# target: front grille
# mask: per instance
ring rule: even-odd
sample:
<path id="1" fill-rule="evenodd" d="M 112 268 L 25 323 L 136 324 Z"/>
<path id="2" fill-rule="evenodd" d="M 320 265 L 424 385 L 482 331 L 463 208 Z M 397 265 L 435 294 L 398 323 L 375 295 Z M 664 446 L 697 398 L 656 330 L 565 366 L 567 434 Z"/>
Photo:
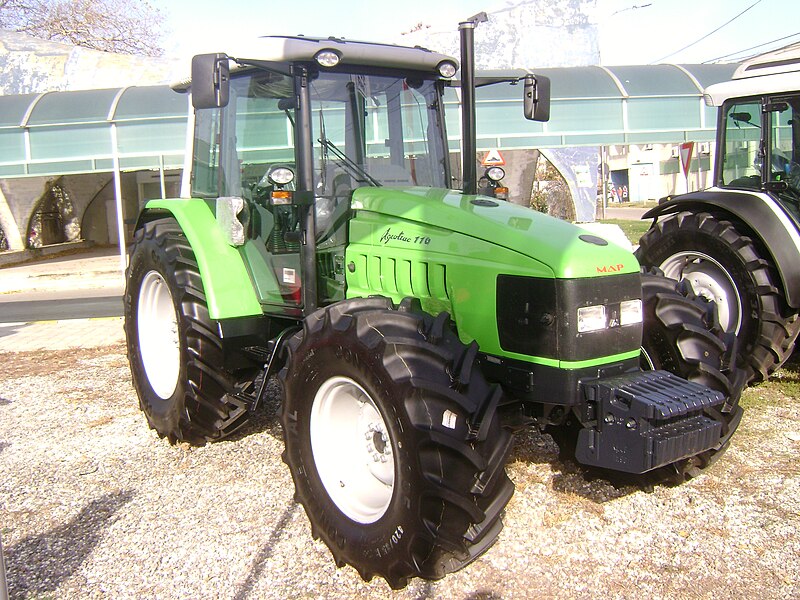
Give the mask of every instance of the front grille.
<path id="1" fill-rule="evenodd" d="M 577 312 L 580 307 L 603 304 L 610 313 L 618 309 L 621 301 L 641 298 L 641 281 L 638 273 L 593 278 L 573 279 L 551 279 L 501 275 L 497 278 L 497 320 L 501 347 L 506 351 L 531 356 L 569 361 L 578 361 L 636 350 L 641 344 L 642 324 L 610 327 L 599 331 L 580 333 L 577 329 Z"/>

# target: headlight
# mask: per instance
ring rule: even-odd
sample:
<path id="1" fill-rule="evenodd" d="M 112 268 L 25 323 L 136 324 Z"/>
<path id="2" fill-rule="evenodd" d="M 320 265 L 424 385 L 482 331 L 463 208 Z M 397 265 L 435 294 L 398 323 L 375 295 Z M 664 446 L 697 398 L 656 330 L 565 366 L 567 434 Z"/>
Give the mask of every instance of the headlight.
<path id="1" fill-rule="evenodd" d="M 318 52 L 314 57 L 317 63 L 321 66 L 331 68 L 339 64 L 341 57 L 335 50 L 325 49 Z"/>
<path id="2" fill-rule="evenodd" d="M 455 75 L 457 70 L 456 65 L 449 61 L 442 61 L 438 66 L 438 71 L 441 76 L 447 78 L 451 78 Z"/>
<path id="3" fill-rule="evenodd" d="M 605 306 L 601 305 L 583 307 L 578 309 L 578 332 L 587 332 L 605 329 L 607 325 L 606 316 L 606 311 Z"/>
<path id="4" fill-rule="evenodd" d="M 275 167 L 268 172 L 268 180 L 275 185 L 288 185 L 294 178 L 294 172 L 289 167 Z"/>
<path id="5" fill-rule="evenodd" d="M 490 168 L 486 170 L 485 174 L 487 178 L 495 182 L 499 181 L 505 177 L 505 173 L 503 169 L 499 167 L 495 166 Z"/>
<path id="6" fill-rule="evenodd" d="M 642 302 L 639 298 L 634 300 L 628 300 L 620 303 L 620 322 L 621 326 L 639 323 L 643 322 Z"/>

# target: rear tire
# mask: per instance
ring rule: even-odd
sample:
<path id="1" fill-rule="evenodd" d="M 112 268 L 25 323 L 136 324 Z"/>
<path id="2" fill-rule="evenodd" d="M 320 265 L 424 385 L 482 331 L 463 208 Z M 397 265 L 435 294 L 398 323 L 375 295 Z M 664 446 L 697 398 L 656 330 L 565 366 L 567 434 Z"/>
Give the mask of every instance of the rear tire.
<path id="1" fill-rule="evenodd" d="M 196 444 L 219 439 L 235 431 L 247 421 L 248 413 L 244 405 L 226 395 L 234 390 L 234 376 L 221 368 L 223 361 L 221 341 L 209 316 L 202 284 L 194 254 L 177 222 L 171 217 L 148 222 L 134 234 L 126 276 L 127 284 L 124 300 L 125 329 L 129 361 L 134 385 L 143 411 L 151 428 L 174 444 L 183 441 Z"/>
<path id="2" fill-rule="evenodd" d="M 717 304 L 721 327 L 737 336 L 740 365 L 748 369 L 748 380 L 757 381 L 764 380 L 788 358 L 800 330 L 799 314 L 787 306 L 778 276 L 768 257 L 744 231 L 742 226 L 708 213 L 681 212 L 659 220 L 642 238 L 636 255 L 641 264 L 661 268 L 668 278 L 688 281 L 695 293 Z"/>
<path id="3" fill-rule="evenodd" d="M 315 538 L 323 538 L 339 567 L 350 563 L 366 581 L 381 575 L 394 590 L 406 586 L 411 577 L 438 579 L 468 564 L 491 546 L 502 528 L 501 513 L 514 491 L 503 466 L 512 441 L 509 433 L 501 429 L 496 407 L 501 395 L 498 387 L 487 384 L 474 362 L 478 346 L 464 346 L 447 326 L 449 319 L 444 313 L 437 318 L 411 311 L 411 303 L 403 303 L 398 311 L 387 298 L 351 299 L 317 311 L 304 320 L 304 329 L 289 340 L 287 364 L 280 374 L 284 395 L 281 418 L 286 446 L 284 457 L 295 483 L 296 499 L 305 507 Z"/>

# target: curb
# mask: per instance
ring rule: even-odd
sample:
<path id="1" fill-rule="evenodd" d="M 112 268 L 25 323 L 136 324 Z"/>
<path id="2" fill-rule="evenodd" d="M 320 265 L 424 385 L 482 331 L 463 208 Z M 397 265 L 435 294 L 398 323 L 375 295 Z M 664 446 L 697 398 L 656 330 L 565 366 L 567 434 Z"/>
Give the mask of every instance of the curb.
<path id="1" fill-rule="evenodd" d="M 46 350 L 62 350 L 96 348 L 123 344 L 125 340 L 122 317 L 103 317 L 99 318 L 76 319 L 53 321 L 42 321 L 27 323 L 0 323 L 0 352 L 20 352 Z"/>

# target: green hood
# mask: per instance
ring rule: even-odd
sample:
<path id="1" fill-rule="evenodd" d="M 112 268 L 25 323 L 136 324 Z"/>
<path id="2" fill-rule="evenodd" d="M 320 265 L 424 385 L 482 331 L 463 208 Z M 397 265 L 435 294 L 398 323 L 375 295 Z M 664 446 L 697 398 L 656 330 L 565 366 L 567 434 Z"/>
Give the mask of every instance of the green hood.
<path id="1" fill-rule="evenodd" d="M 355 191 L 352 202 L 353 209 L 368 211 L 397 218 L 399 222 L 414 222 L 446 231 L 453 231 L 513 251 L 548 266 L 557 278 L 579 278 L 638 272 L 640 267 L 634 256 L 626 250 L 572 224 L 527 208 L 482 196 L 466 195 L 458 191 L 415 187 L 400 188 L 366 187 Z M 386 231 L 375 229 L 373 236 L 385 236 Z M 379 246 L 387 242 L 385 238 L 373 241 Z M 395 235 L 402 233 L 399 229 L 391 233 Z"/>

